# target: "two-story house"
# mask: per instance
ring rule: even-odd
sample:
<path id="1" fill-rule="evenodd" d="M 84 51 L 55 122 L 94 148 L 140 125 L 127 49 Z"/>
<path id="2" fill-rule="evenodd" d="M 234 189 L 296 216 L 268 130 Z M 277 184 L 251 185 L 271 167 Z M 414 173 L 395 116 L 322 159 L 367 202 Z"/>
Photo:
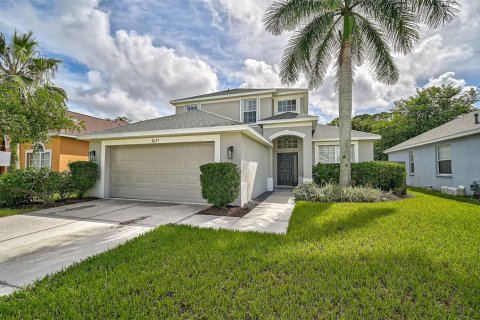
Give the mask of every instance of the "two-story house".
<path id="1" fill-rule="evenodd" d="M 91 194 L 103 198 L 121 198 L 193 203 L 205 203 L 201 196 L 199 180 L 199 165 L 210 162 L 232 162 L 237 164 L 241 172 L 241 193 L 235 204 L 242 205 L 251 199 L 276 187 L 291 187 L 303 182 L 312 181 L 312 166 L 319 162 L 339 162 L 339 135 L 338 128 L 317 123 L 319 118 L 308 114 L 308 89 L 233 89 L 170 101 L 176 110 L 174 115 L 139 122 L 120 127 L 82 136 L 81 139 L 90 140 L 90 151 L 96 155 L 95 160 L 101 167 L 99 181 Z M 380 136 L 352 130 L 352 160 L 356 162 L 373 161 L 373 144 Z"/>

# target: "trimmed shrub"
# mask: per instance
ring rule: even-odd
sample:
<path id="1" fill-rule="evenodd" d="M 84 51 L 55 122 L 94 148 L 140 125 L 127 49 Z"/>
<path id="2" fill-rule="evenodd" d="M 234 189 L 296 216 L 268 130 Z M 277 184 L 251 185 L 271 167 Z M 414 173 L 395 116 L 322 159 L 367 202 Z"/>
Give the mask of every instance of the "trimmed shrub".
<path id="1" fill-rule="evenodd" d="M 336 184 L 328 183 L 320 187 L 314 183 L 305 183 L 296 187 L 293 192 L 296 200 L 300 200 L 318 202 L 379 202 L 395 200 L 398 198 L 392 193 L 369 187 L 351 187 L 343 188 Z"/>
<path id="2" fill-rule="evenodd" d="M 73 186 L 73 190 L 77 195 L 80 199 L 84 197 L 88 190 L 92 188 L 95 185 L 98 173 L 98 166 L 96 163 L 87 161 L 76 161 L 68 164 L 71 174 L 71 185 Z"/>
<path id="3" fill-rule="evenodd" d="M 385 191 L 390 191 L 398 195 L 406 195 L 406 173 L 405 166 L 406 165 L 394 162 L 379 161 L 377 162 L 370 162 L 352 163 L 352 185 L 355 186 L 373 187 Z M 314 180 L 317 184 L 322 185 L 329 183 L 338 183 L 339 179 L 339 164 L 326 164 L 318 163 L 313 169 Z"/>
<path id="4" fill-rule="evenodd" d="M 230 163 L 209 163 L 200 166 L 201 173 L 200 178 L 202 197 L 209 203 L 217 207 L 223 207 L 232 202 L 238 197 L 240 190 L 240 173 L 236 164 Z"/>
<path id="5" fill-rule="evenodd" d="M 58 196 L 61 195 L 61 190 L 69 176 L 68 174 L 53 171 L 49 168 L 27 168 L 29 169 L 15 170 L 11 171 L 5 174 L 0 177 L 0 206 L 11 207 L 17 206 L 21 204 L 25 204 L 34 201 L 39 201 L 45 204 L 49 204 L 55 201 Z"/>
<path id="6" fill-rule="evenodd" d="M 17 206 L 21 204 L 30 202 L 33 196 L 31 191 L 33 182 L 32 181 L 32 174 L 34 173 L 32 169 L 26 169 L 24 170 L 12 170 L 0 176 L 0 207 L 13 207 Z"/>

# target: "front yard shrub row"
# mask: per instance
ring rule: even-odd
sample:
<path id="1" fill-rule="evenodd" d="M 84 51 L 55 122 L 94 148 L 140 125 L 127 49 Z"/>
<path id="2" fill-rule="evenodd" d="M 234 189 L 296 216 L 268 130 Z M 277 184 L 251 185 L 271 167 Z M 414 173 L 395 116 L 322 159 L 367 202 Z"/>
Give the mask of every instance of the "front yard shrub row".
<path id="1" fill-rule="evenodd" d="M 405 166 L 399 163 L 383 161 L 377 161 L 375 162 L 370 162 L 352 163 L 352 185 L 355 186 L 371 187 L 383 190 L 384 191 L 390 191 L 398 195 L 406 195 L 406 173 Z M 313 175 L 315 183 L 322 185 L 329 183 L 339 183 L 339 173 L 340 169 L 339 164 L 325 164 L 319 163 L 313 167 Z"/>
<path id="2" fill-rule="evenodd" d="M 38 201 L 44 204 L 50 204 L 57 200 L 64 200 L 76 196 L 80 198 L 93 186 L 96 180 L 97 164 L 84 165 L 85 161 L 78 161 L 69 164 L 72 172 L 59 172 L 53 171 L 49 168 L 33 168 L 14 170 L 4 175 L 0 176 L 0 207 L 14 207 L 23 204 L 27 204 L 34 201 Z M 72 168 L 89 168 L 84 170 L 76 170 Z M 85 186 L 90 186 L 87 190 Z"/>
<path id="3" fill-rule="evenodd" d="M 202 197 L 208 201 L 208 203 L 212 204 L 217 207 L 223 207 L 232 202 L 238 197 L 240 190 L 240 173 L 236 164 L 224 162 L 226 163 L 208 163 L 200 166 L 201 173 L 200 178 Z"/>
<path id="4" fill-rule="evenodd" d="M 300 200 L 316 202 L 380 202 L 394 200 L 398 198 L 392 193 L 369 187 L 349 187 L 343 188 L 334 183 L 327 183 L 321 186 L 314 183 L 305 183 L 296 187 L 293 192 L 296 200 Z"/>

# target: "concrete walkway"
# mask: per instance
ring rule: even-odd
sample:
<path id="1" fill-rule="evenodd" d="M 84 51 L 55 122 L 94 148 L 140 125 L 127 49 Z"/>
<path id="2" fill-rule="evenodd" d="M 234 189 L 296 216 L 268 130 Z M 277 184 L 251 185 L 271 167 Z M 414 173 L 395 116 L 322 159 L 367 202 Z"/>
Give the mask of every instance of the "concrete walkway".
<path id="1" fill-rule="evenodd" d="M 262 232 L 280 234 L 286 234 L 288 227 L 288 223 L 294 208 L 294 202 L 291 190 L 279 190 L 274 192 L 251 211 L 243 217 L 222 217 L 207 215 L 196 215 L 183 220 L 178 224 L 184 224 L 201 227 L 220 229 L 225 229 L 241 231 L 247 231 Z"/>

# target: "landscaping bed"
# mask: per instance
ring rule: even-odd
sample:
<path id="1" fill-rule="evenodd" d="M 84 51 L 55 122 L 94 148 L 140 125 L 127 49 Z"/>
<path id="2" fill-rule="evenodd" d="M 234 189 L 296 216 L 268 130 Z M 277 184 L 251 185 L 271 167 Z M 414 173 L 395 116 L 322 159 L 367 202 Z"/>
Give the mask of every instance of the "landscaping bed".
<path id="1" fill-rule="evenodd" d="M 223 208 L 212 206 L 208 208 L 196 213 L 196 214 L 203 215 L 226 216 L 233 217 L 243 217 L 257 206 L 269 196 L 273 192 L 266 192 L 246 203 L 243 207 L 237 206 L 227 206 Z"/>
<path id="2" fill-rule="evenodd" d="M 440 319 L 451 318 L 480 319 L 480 262 L 478 258 L 480 238 L 480 203 L 464 199 L 451 199 L 432 192 L 412 189 L 414 196 L 405 200 L 373 203 L 329 203 L 297 202 L 286 235 L 276 235 L 171 225 L 162 226 L 119 247 L 86 260 L 39 281 L 33 286 L 0 299 L 0 313 L 4 319 L 49 319 L 54 318 L 109 319 L 113 318 L 238 319 L 316 319 L 320 318 L 373 319 Z"/>

